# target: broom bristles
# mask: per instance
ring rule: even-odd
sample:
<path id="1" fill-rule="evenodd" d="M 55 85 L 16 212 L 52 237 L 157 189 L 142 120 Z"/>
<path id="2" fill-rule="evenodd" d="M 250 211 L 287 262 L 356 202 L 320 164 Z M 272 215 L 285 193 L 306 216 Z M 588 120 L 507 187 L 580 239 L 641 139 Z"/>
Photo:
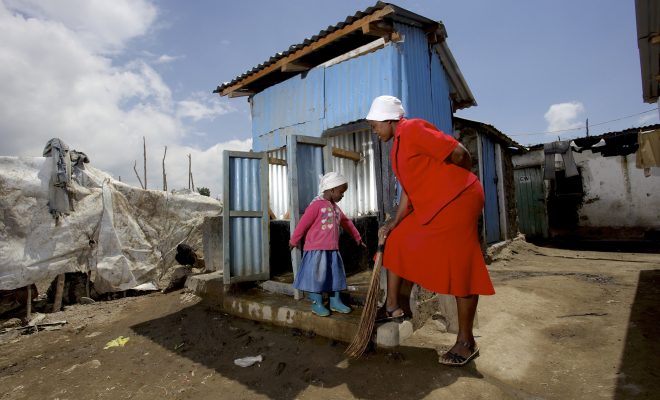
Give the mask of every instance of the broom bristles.
<path id="1" fill-rule="evenodd" d="M 345 351 L 348 356 L 356 358 L 361 356 L 366 349 L 371 339 L 373 329 L 375 324 L 375 320 L 377 309 L 380 278 L 380 272 L 382 261 L 382 252 L 378 252 L 372 274 L 368 291 L 357 331 L 352 341 Z"/>

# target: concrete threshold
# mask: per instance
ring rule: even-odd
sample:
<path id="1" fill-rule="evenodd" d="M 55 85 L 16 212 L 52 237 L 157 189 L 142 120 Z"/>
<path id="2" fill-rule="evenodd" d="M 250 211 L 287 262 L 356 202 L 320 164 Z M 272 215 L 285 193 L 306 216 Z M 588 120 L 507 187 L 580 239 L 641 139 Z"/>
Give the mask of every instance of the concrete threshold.
<path id="1" fill-rule="evenodd" d="M 363 307 L 352 306 L 353 310 L 350 314 L 331 313 L 329 317 L 319 317 L 311 312 L 311 304 L 308 299 L 296 300 L 291 296 L 264 291 L 258 288 L 252 288 L 245 290 L 227 290 L 224 284 L 221 271 L 207 274 L 190 276 L 186 282 L 186 288 L 202 298 L 209 305 L 231 315 L 251 320 L 289 328 L 295 328 L 305 331 L 312 331 L 321 336 L 347 343 L 352 341 L 358 327 Z M 412 334 L 412 325 L 408 320 L 400 324 L 392 322 L 381 324 L 377 327 L 376 343 L 380 346 L 387 347 L 394 347 L 402 340 Z"/>

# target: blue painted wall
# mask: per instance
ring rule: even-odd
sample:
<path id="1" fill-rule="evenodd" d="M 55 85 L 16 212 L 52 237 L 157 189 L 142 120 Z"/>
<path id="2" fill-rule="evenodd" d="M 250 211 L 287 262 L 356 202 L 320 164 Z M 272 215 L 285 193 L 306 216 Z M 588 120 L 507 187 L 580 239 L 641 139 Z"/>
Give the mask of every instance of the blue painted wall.
<path id="1" fill-rule="evenodd" d="M 408 117 L 424 118 L 435 124 L 438 128 L 448 133 L 452 133 L 451 110 L 447 78 L 438 56 L 430 48 L 424 32 L 411 26 L 396 24 L 396 30 L 402 34 L 403 42 L 386 44 L 384 48 L 328 67 L 318 67 L 268 88 L 252 97 L 252 124 L 253 150 L 258 151 L 272 150 L 286 145 L 288 136 L 293 134 L 320 137 L 325 130 L 364 119 L 374 97 L 387 94 L 401 98 Z"/>

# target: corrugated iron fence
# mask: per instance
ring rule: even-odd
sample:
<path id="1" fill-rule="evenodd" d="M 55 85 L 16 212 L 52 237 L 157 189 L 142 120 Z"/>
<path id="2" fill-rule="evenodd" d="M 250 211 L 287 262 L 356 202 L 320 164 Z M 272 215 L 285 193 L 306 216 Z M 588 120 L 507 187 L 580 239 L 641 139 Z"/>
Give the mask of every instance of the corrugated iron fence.
<path id="1" fill-rule="evenodd" d="M 331 169 L 345 175 L 349 182 L 349 188 L 339 205 L 347 216 L 354 217 L 366 215 L 377 212 L 376 180 L 374 151 L 370 129 L 362 129 L 356 131 L 327 138 L 332 148 L 359 154 L 359 162 L 353 158 L 347 158 L 340 156 L 334 156 Z M 289 194 L 291 189 L 287 181 L 287 160 L 285 147 L 269 152 L 269 202 L 271 210 L 278 219 L 288 218 Z"/>

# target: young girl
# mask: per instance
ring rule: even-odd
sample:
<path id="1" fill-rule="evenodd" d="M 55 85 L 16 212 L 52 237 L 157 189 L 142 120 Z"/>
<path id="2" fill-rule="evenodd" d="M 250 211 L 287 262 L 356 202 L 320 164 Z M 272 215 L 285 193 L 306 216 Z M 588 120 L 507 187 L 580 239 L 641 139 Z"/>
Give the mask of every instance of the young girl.
<path id="1" fill-rule="evenodd" d="M 298 273 L 293 284 L 294 288 L 308 292 L 308 296 L 312 302 L 312 312 L 322 317 L 327 316 L 331 313 L 323 304 L 322 292 L 330 292 L 329 309 L 341 313 L 351 313 L 351 308 L 343 304 L 340 298 L 340 291 L 347 288 L 343 262 L 338 250 L 340 230 L 340 225 L 347 230 L 359 245 L 366 247 L 362 241 L 359 233 L 352 222 L 345 216 L 336 203 L 341 200 L 348 187 L 347 179 L 339 173 L 330 172 L 321 177 L 319 185 L 319 194 L 308 206 L 293 233 L 289 242 L 290 249 L 298 247 L 301 237 L 305 236 L 304 253 Z"/>

